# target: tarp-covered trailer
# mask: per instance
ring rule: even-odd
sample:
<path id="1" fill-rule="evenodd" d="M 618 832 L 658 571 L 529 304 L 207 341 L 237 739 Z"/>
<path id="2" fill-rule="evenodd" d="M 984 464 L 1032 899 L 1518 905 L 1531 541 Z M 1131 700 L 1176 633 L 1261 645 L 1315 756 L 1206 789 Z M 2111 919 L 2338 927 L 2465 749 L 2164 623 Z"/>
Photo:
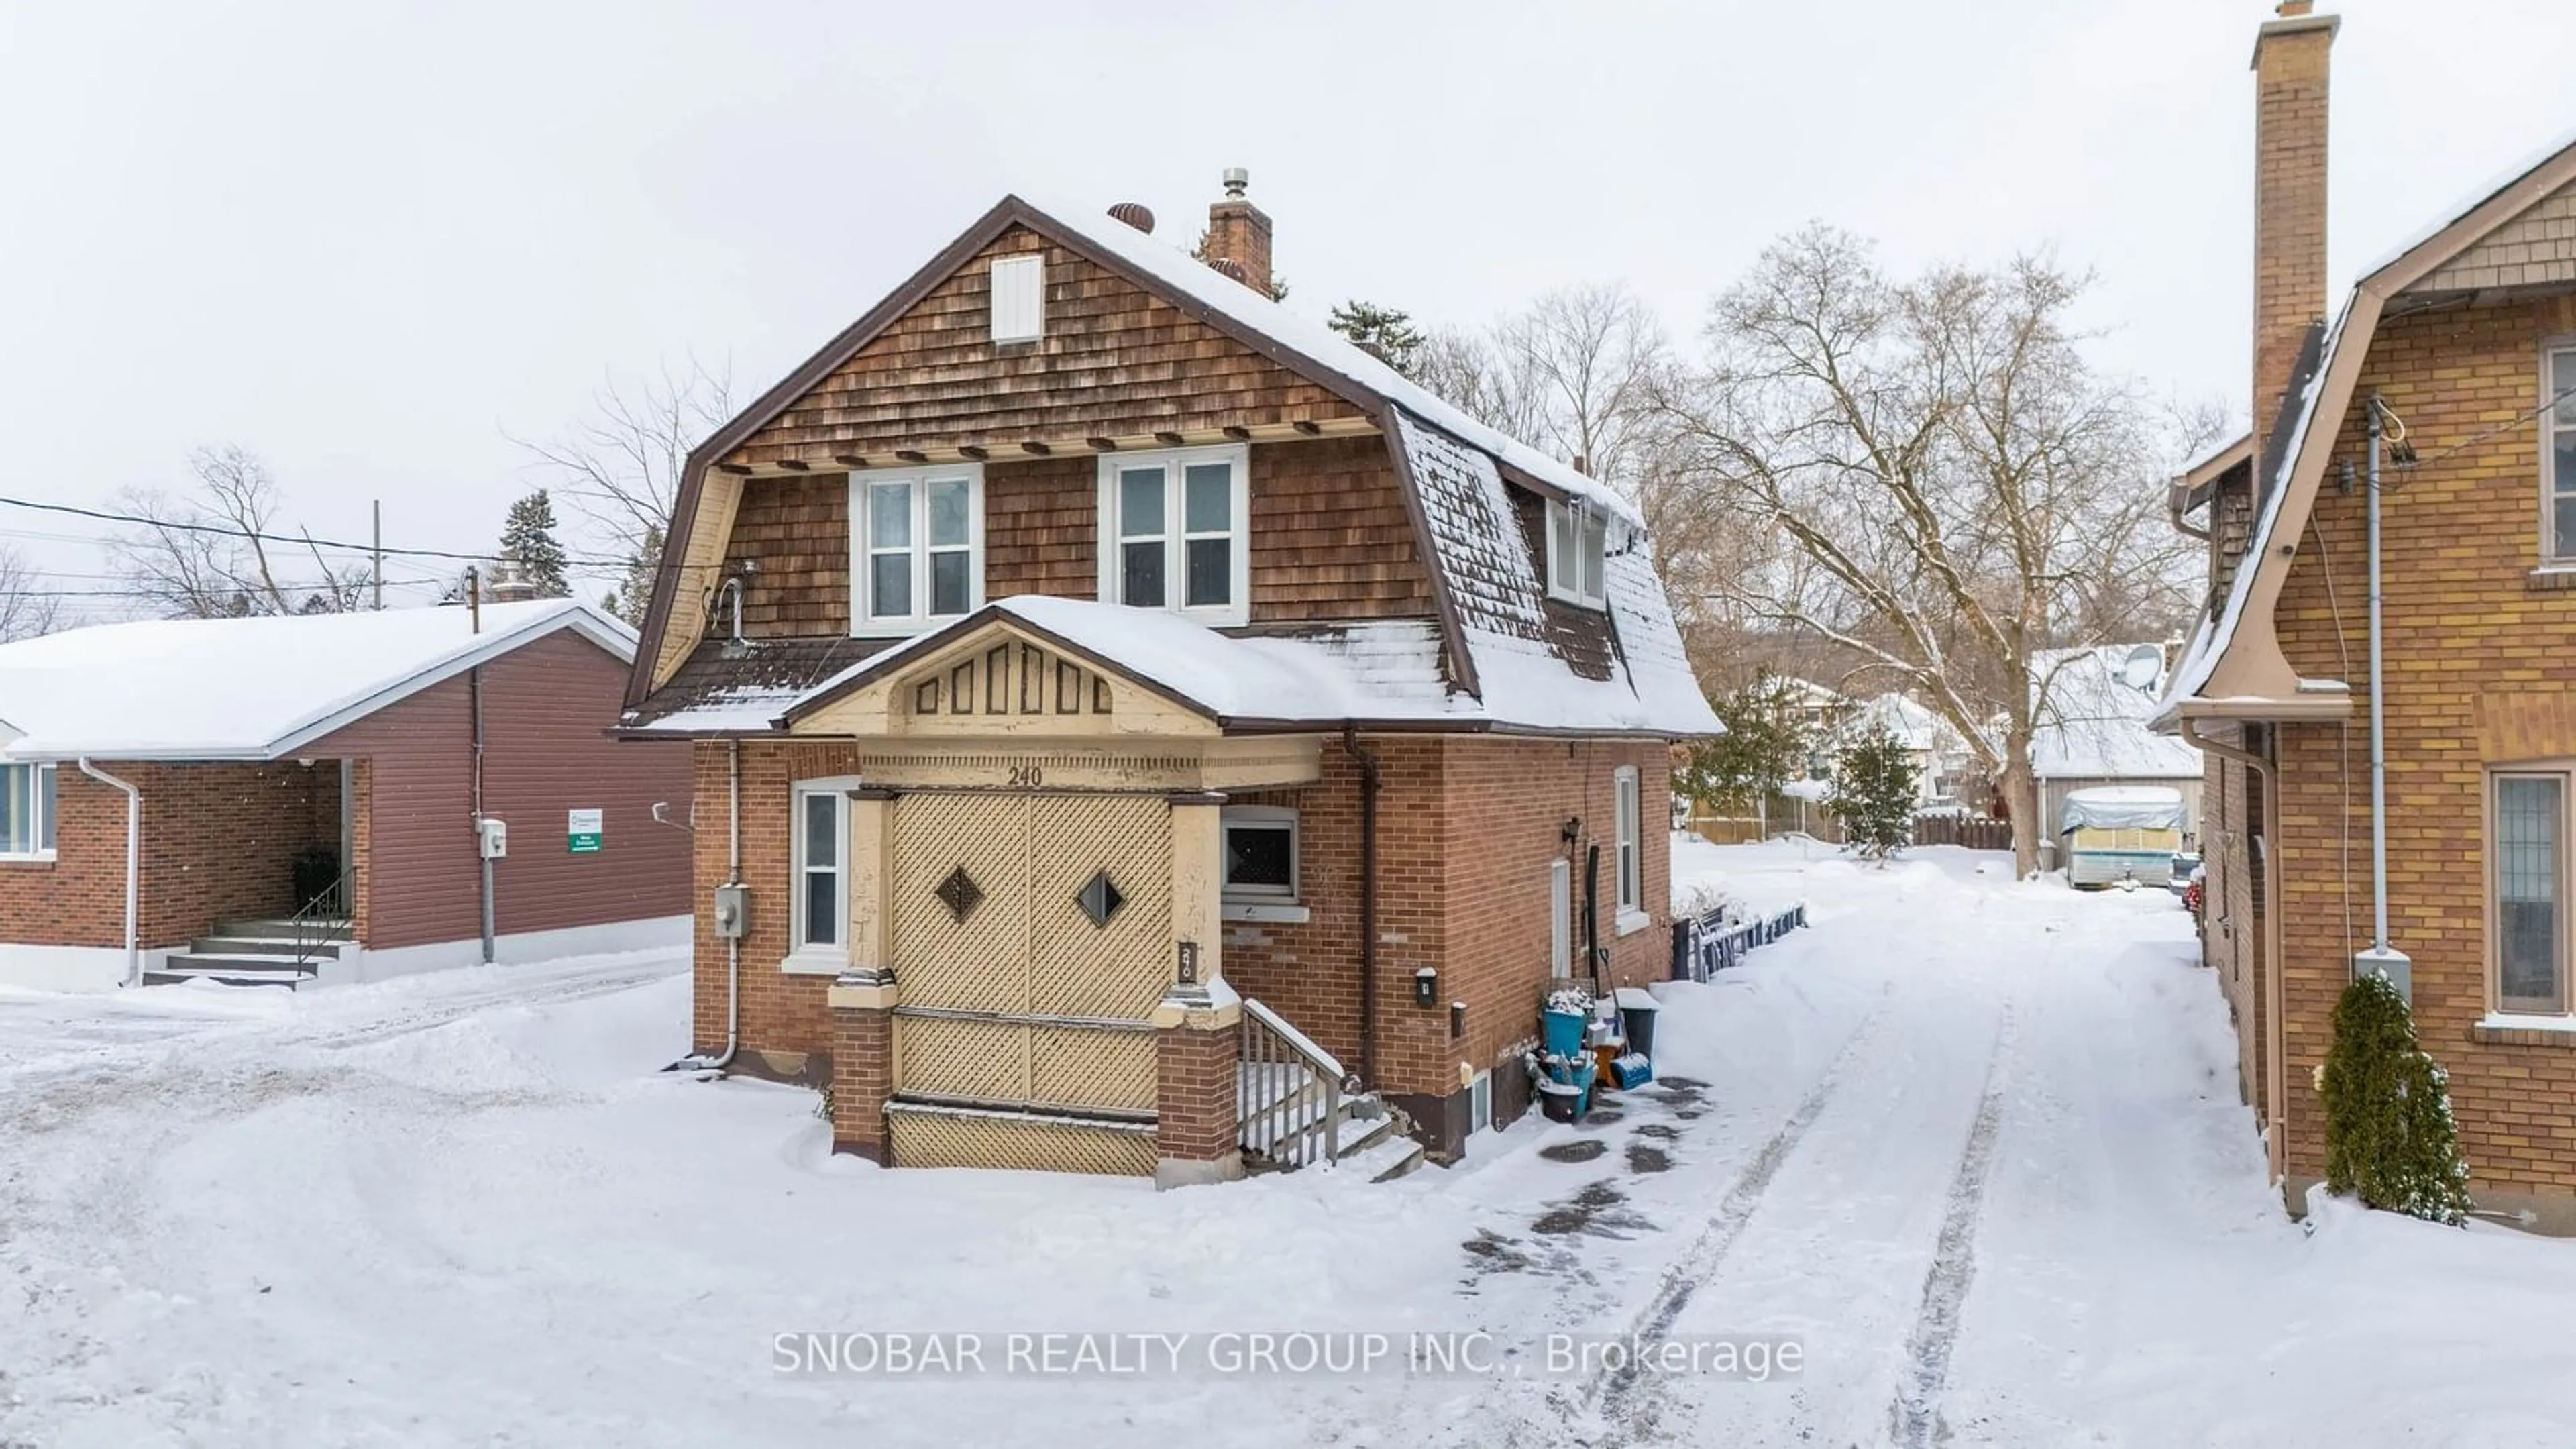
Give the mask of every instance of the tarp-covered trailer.
<path id="1" fill-rule="evenodd" d="M 2078 887 L 2099 888 L 2115 885 L 2170 885 L 2174 855 L 2182 847 L 2183 799 L 2180 791 L 2170 787 L 2120 786 L 2075 790 L 2066 795 L 2058 834 L 2067 854 L 2069 883 Z"/>

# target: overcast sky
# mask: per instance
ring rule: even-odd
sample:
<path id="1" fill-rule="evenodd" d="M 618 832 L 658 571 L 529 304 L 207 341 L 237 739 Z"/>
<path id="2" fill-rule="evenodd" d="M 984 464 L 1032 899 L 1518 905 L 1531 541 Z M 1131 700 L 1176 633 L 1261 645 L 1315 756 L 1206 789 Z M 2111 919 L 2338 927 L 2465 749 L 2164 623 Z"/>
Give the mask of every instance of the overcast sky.
<path id="1" fill-rule="evenodd" d="M 1124 4 L 460 3 L 97 5 L 0 1 L 0 494 L 95 505 L 125 486 L 178 488 L 192 447 L 233 442 L 266 458 L 315 532 L 363 538 L 369 499 L 383 500 L 389 543 L 481 550 L 531 474 L 505 435 L 562 431 L 606 378 L 696 357 L 731 367 L 739 397 L 754 395 L 872 303 L 1003 192 L 1148 205 L 1186 242 L 1227 165 L 1248 166 L 1298 309 L 1363 295 L 1441 323 L 1475 323 L 1563 282 L 1624 280 L 1684 334 L 1769 238 L 1817 217 L 1876 238 L 1900 267 L 2046 247 L 2095 273 L 2101 360 L 2166 396 L 2242 403 L 2248 357 L 2252 34 L 2270 6 L 2238 0 L 1581 3 Z M 2565 0 L 2350 0 L 2334 58 L 2332 233 L 2336 285 L 2465 192 L 2576 126 L 2576 7 Z M 104 567 L 81 524 L 0 506 L 0 535 L 77 589 Z"/>

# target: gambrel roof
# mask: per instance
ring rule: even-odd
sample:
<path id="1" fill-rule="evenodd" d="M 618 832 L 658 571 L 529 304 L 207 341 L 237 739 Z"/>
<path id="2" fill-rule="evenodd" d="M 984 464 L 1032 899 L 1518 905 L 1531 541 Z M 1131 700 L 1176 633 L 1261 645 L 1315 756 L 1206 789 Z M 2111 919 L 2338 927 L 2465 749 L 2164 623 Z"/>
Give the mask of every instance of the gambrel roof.
<path id="1" fill-rule="evenodd" d="M 2262 500 L 2250 542 L 2222 607 L 2201 624 L 2175 673 L 2155 721 L 2162 728 L 2188 717 L 2263 720 L 2343 718 L 2352 708 L 2348 681 L 2300 679 L 2280 650 L 2272 617 L 2379 324 L 2389 305 L 2576 279 L 2576 136 L 2570 136 L 2507 178 L 2473 193 L 2467 204 L 2413 239 L 2361 279 L 2327 331 L 2314 367 L 2293 378 L 2282 421 L 2284 445 L 2257 468 Z M 2538 241 L 2512 239 L 2539 217 Z"/>
<path id="2" fill-rule="evenodd" d="M 684 564 L 710 472 L 995 240 L 1018 227 L 1124 278 L 1364 414 L 1386 442 L 1420 554 L 1430 574 L 1434 619 L 1410 627 L 1455 699 L 1432 713 L 1466 728 L 1680 737 L 1716 733 L 1720 727 L 1694 680 L 1636 508 L 1605 483 L 1485 426 L 1339 335 L 1166 244 L 1111 218 L 1037 206 L 1014 195 L 996 205 L 904 285 L 708 440 L 688 461 L 628 700 L 630 729 L 664 733 L 731 733 L 780 716 L 850 663 L 849 658 L 782 660 L 758 681 L 677 658 L 670 639 Z M 1570 662 L 1542 603 L 1543 550 L 1532 547 L 1510 489 L 1592 510 L 1609 524 L 1599 659 Z M 1299 632 L 1312 648 L 1337 639 L 1384 651 L 1385 628 L 1326 624 Z M 1416 718 L 1414 703 L 1362 694 L 1345 720 Z"/>

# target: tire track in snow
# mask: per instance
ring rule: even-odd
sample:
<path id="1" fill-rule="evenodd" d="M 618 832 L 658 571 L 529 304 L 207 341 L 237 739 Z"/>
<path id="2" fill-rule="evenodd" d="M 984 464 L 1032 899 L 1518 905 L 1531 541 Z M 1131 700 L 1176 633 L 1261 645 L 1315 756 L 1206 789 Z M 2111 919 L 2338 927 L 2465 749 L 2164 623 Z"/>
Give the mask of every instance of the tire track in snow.
<path id="1" fill-rule="evenodd" d="M 1668 1267 L 1658 1291 L 1628 1326 L 1626 1336 L 1640 1343 L 1661 1342 L 1702 1285 L 1712 1276 L 1750 1221 L 1772 1181 L 1840 1085 L 1846 1071 L 1886 1013 L 1893 993 L 1888 986 L 1793 1112 L 1746 1164 L 1696 1239 Z M 1605 1417 L 1621 1412 L 1640 1378 L 1634 1359 L 1618 1371 L 1606 1371 L 1585 1385 L 1580 1399 L 1586 1407 L 1597 1404 Z"/>
<path id="2" fill-rule="evenodd" d="M 1944 1220 L 1906 1351 L 1906 1368 L 1889 1411 L 1895 1440 L 1904 1449 L 1925 1449 L 1950 1437 L 1937 1415 L 1937 1401 L 1944 1388 L 1964 1302 L 1974 1276 L 1974 1240 L 2003 1117 L 2006 1064 L 2014 1033 L 2014 1016 L 2007 1000 L 1989 1064 L 1985 1084 L 1947 1200 Z"/>

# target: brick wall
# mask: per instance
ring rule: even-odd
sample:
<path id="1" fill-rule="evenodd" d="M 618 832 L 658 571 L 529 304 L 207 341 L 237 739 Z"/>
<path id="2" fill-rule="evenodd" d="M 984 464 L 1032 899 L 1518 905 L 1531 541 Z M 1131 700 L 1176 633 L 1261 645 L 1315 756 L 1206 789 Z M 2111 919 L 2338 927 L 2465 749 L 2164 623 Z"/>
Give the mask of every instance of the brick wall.
<path id="1" fill-rule="evenodd" d="M 2383 501 L 2392 936 L 2412 958 L 2416 1018 L 2426 1047 L 2449 1071 L 2462 1141 L 2479 1187 L 2514 1192 L 2576 1192 L 2576 1033 L 2552 1048 L 2481 1043 L 2471 1030 L 2489 1003 L 2484 795 L 2487 765 L 2576 755 L 2576 595 L 2537 579 L 2540 460 L 2537 427 L 2521 417 L 2540 402 L 2540 343 L 2576 331 L 2576 298 L 2505 306 L 2449 308 L 2384 322 L 2357 384 L 2356 401 L 2378 391 L 2407 424 L 2423 466 L 2393 473 Z M 2357 686 L 2352 724 L 2283 728 L 2282 862 L 2290 1171 L 2309 1176 L 2322 1171 L 2321 1121 L 2309 1074 L 2330 1043 L 2332 1006 L 2370 929 L 2364 498 L 2328 481 L 2316 500 L 2313 537 L 2303 541 L 2276 612 L 2284 652 L 2302 675 L 2350 680 Z M 2342 422 L 2335 457 L 2362 467 L 2366 457 L 2364 412 L 2357 406 Z"/>
<path id="2" fill-rule="evenodd" d="M 1240 1027 L 1230 1026 L 1217 1030 L 1170 1028 L 1156 1032 L 1157 1098 L 1156 1147 L 1160 1158 L 1179 1161 L 1212 1161 L 1234 1152 L 1238 1141 L 1237 1072 Z"/>
<path id="3" fill-rule="evenodd" d="M 740 746 L 742 878 L 751 891 L 750 927 L 741 947 L 740 1041 L 746 1049 L 799 1056 L 830 1051 L 832 1023 L 827 1001 L 829 976 L 783 974 L 778 965 L 789 953 L 791 842 L 788 825 L 792 787 L 797 780 L 844 776 L 856 773 L 854 746 L 747 742 Z M 713 889 L 727 879 L 728 746 L 703 741 L 693 747 L 698 827 L 694 835 L 694 937 L 693 1036 L 698 1051 L 720 1052 L 726 1041 L 727 943 L 715 935 L 707 908 Z"/>
<path id="4" fill-rule="evenodd" d="M 127 802 L 122 792 L 84 776 L 67 763 L 57 770 L 57 857 L 52 863 L 0 862 L 0 940 L 23 944 L 61 946 L 122 947 L 123 941 Z M 124 765 L 105 767 L 129 780 L 136 778 Z"/>

